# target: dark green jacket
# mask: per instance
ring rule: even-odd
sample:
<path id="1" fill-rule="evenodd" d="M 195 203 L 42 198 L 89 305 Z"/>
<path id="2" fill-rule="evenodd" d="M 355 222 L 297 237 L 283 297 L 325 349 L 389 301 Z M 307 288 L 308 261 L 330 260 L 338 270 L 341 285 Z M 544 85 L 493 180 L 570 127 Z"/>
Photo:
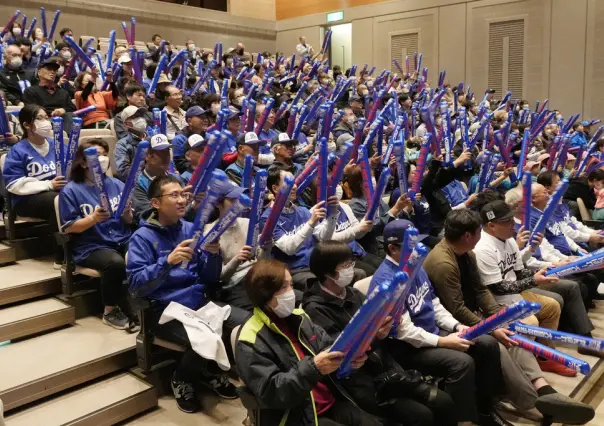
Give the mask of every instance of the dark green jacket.
<path id="1" fill-rule="evenodd" d="M 315 404 L 311 392 L 316 383 L 322 381 L 330 387 L 336 398 L 349 397 L 337 383 L 328 376 L 323 376 L 317 369 L 311 356 L 300 359 L 295 350 L 292 343 L 279 329 L 262 310 L 255 308 L 253 316 L 242 326 L 235 349 L 235 355 L 239 376 L 258 400 L 261 408 L 260 419 L 260 426 L 318 426 Z M 292 331 L 297 333 L 300 344 L 314 356 L 329 347 L 333 341 L 322 328 L 315 325 L 303 310 L 296 308 L 286 320 Z"/>

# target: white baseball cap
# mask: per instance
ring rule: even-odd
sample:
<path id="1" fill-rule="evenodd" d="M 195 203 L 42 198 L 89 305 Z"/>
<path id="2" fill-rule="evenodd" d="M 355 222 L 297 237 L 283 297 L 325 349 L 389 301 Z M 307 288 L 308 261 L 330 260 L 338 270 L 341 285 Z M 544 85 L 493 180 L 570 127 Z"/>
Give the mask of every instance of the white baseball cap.
<path id="1" fill-rule="evenodd" d="M 197 134 L 192 134 L 188 139 L 188 144 L 191 149 L 192 149 L 204 146 L 206 142 L 204 138 L 201 135 Z"/>
<path id="2" fill-rule="evenodd" d="M 153 136 L 152 136 L 150 140 L 151 149 L 156 150 L 164 150 L 170 148 L 170 144 L 166 135 L 161 134 L 157 134 Z"/>
<path id="3" fill-rule="evenodd" d="M 256 133 L 252 132 L 246 132 L 246 133 L 240 136 L 238 142 L 239 144 L 248 145 L 252 145 L 256 144 L 263 143 L 263 141 L 259 139 Z"/>

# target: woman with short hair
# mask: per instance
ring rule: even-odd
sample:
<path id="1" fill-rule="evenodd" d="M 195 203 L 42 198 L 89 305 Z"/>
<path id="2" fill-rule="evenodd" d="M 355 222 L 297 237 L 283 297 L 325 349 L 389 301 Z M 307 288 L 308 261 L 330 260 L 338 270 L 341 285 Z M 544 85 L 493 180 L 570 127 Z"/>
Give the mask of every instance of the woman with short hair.
<path id="1" fill-rule="evenodd" d="M 334 375 L 342 362 L 344 354 L 340 352 L 328 352 L 333 340 L 300 309 L 295 309 L 295 297 L 292 285 L 292 278 L 284 263 L 274 260 L 260 260 L 251 268 L 246 277 L 246 288 L 248 296 L 254 305 L 254 314 L 242 327 L 236 344 L 235 351 L 239 376 L 259 401 L 261 409 L 260 425 L 307 426 L 376 426 L 382 424 L 372 416 L 363 411 L 353 402 Z M 353 369 L 361 368 L 366 359 L 366 354 L 353 361 Z"/>

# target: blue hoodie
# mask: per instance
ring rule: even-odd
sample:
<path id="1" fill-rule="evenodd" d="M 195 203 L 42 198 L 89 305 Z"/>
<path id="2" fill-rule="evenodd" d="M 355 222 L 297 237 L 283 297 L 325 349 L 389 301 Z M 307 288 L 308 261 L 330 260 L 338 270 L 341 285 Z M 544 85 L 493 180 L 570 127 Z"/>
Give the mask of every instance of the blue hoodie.
<path id="1" fill-rule="evenodd" d="M 216 255 L 201 251 L 196 251 L 193 258 L 188 264 L 186 268 L 181 268 L 180 264 L 173 266 L 167 262 L 168 256 L 180 242 L 190 237 L 194 225 L 181 219 L 177 224 L 169 226 L 161 226 L 154 213 L 147 221 L 141 221 L 141 227 L 133 235 L 129 243 L 128 260 L 126 269 L 130 292 L 136 297 L 143 297 L 154 300 L 166 305 L 173 301 L 195 310 L 206 304 L 205 286 L 219 283 L 222 266 L 222 259 L 220 255 Z"/>

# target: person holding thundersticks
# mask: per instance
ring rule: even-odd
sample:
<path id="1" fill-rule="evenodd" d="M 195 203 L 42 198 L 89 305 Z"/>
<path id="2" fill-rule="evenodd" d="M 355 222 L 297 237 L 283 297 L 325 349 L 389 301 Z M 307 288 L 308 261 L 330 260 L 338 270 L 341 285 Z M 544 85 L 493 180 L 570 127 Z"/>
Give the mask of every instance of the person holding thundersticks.
<path id="1" fill-rule="evenodd" d="M 481 218 L 483 227 L 480 240 L 474 250 L 481 279 L 483 283 L 494 295 L 497 302 L 506 305 L 525 299 L 526 300 L 539 303 L 542 307 L 529 322 L 549 329 L 556 330 L 560 319 L 561 308 L 557 301 L 551 298 L 527 291 L 534 287 L 558 281 L 556 278 L 544 276 L 545 269 L 534 273 L 525 267 L 518 245 L 514 239 L 516 233 L 514 227 L 514 213 L 504 201 L 500 200 L 486 204 L 481 211 Z M 539 364 L 542 370 L 556 373 L 565 376 L 575 376 L 577 372 L 546 359 L 539 359 Z"/>
<path id="2" fill-rule="evenodd" d="M 273 257 L 286 263 L 291 270 L 294 287 L 298 290 L 304 291 L 306 287 L 306 280 L 315 276 L 309 270 L 309 260 L 314 241 L 318 241 L 330 239 L 335 229 L 335 220 L 325 220 L 327 216 L 327 207 L 336 206 L 338 202 L 337 197 L 330 197 L 326 207 L 324 201 L 319 202 L 309 210 L 296 205 L 296 189 L 292 174 L 278 168 L 273 168 L 269 170 L 267 189 L 277 198 L 279 193 L 289 188 L 287 199 L 275 223 L 271 225 L 269 218 L 276 202 L 265 210 L 262 216 L 261 229 L 268 227 L 274 229 L 267 237 L 271 239 L 263 244 L 273 244 L 272 251 Z"/>
<path id="3" fill-rule="evenodd" d="M 466 209 L 450 211 L 445 222 L 445 237 L 427 256 L 424 266 L 443 306 L 462 324 L 471 327 L 477 324 L 485 318 L 497 313 L 501 306 L 495 300 L 490 290 L 482 283 L 475 255 L 472 251 L 481 237 L 481 219 L 479 213 Z M 534 355 L 518 346 L 510 337 L 513 333 L 504 328 L 497 328 L 491 333 L 500 343 L 500 350 L 502 373 L 506 396 L 518 409 L 529 410 L 535 407 L 545 416 L 555 422 L 570 422 L 574 424 L 584 423 L 593 417 L 593 409 L 555 391 L 545 379 Z"/>
<path id="4" fill-rule="evenodd" d="M 190 413 L 200 410 L 199 402 L 196 397 L 196 384 L 200 382 L 224 398 L 236 399 L 236 390 L 215 362 L 201 357 L 192 347 L 186 330 L 181 322 L 173 320 L 166 323 L 157 324 L 164 310 L 172 301 L 196 311 L 208 303 L 207 296 L 219 283 L 222 264 L 218 241 L 211 241 L 197 249 L 191 247 L 193 230 L 193 224 L 183 220 L 190 194 L 184 191 L 181 182 L 173 175 L 163 175 L 153 180 L 149 188 L 149 197 L 152 207 L 151 215 L 141 222 L 141 227 L 132 236 L 129 246 L 127 269 L 130 293 L 135 297 L 153 300 L 154 335 L 188 348 L 172 376 L 171 384 L 178 406 L 182 411 Z M 229 334 L 234 327 L 243 323 L 248 314 L 231 306 L 230 315 L 224 320 L 225 334 Z"/>
<path id="5" fill-rule="evenodd" d="M 458 334 L 469 327 L 460 323 L 444 308 L 435 294 L 429 279 L 420 264 L 415 278 L 408 284 L 410 288 L 404 301 L 405 311 L 401 318 L 393 318 L 398 324 L 394 330 L 395 338 L 389 341 L 391 353 L 403 368 L 416 369 L 425 374 L 444 378 L 445 389 L 452 398 L 456 407 L 456 421 L 461 424 L 468 425 L 475 423 L 482 425 L 510 425 L 494 409 L 495 400 L 502 383 L 500 357 L 497 341 L 491 336 L 481 336 L 473 342 L 461 338 Z M 400 219 L 391 222 L 384 228 L 384 243 L 387 256 L 371 279 L 371 285 L 392 281 L 395 275 L 400 269 L 399 265 L 403 250 L 404 234 L 413 225 L 410 221 Z M 417 239 L 423 239 L 420 234 Z"/>

